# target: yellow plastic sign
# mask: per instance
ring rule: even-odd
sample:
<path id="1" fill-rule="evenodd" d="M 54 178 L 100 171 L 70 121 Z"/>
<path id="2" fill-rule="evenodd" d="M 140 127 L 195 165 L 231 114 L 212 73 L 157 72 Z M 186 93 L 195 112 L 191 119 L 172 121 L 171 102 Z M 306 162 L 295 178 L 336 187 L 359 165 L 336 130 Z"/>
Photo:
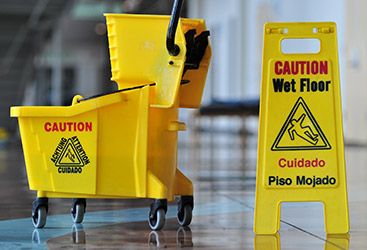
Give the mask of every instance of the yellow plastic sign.
<path id="1" fill-rule="evenodd" d="M 339 79 L 336 28 L 335 23 L 327 22 L 323 23 L 269 23 L 265 25 L 264 32 L 263 67 L 260 112 L 256 196 L 254 230 L 256 234 L 274 234 L 280 229 L 280 202 L 320 202 L 324 204 L 325 227 L 328 234 L 348 233 L 349 229 L 349 223 L 345 167 Z M 284 53 L 283 43 L 287 40 L 292 41 L 317 40 L 320 49 L 314 53 Z"/>

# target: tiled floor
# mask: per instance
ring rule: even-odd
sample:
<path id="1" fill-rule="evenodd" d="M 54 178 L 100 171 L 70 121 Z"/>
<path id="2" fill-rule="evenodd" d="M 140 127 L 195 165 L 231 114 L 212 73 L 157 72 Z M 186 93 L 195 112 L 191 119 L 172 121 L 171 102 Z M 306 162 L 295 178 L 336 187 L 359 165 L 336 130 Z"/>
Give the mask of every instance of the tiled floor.
<path id="1" fill-rule="evenodd" d="M 194 181 L 195 193 L 195 202 L 194 219 L 189 228 L 180 228 L 176 221 L 175 214 L 176 208 L 175 204 L 170 205 L 165 227 L 161 232 L 151 232 L 146 221 L 150 200 L 88 200 L 87 214 L 82 225 L 73 225 L 69 214 L 71 201 L 60 199 L 51 200 L 48 220 L 45 229 L 34 229 L 30 218 L 31 206 L 35 193 L 28 190 L 28 185 L 22 155 L 21 146 L 17 144 L 0 151 L 0 187 L 1 191 L 0 222 L 0 249 L 14 248 L 31 249 L 58 249 L 62 248 L 89 249 L 153 249 L 157 248 L 250 249 L 367 249 L 367 181 L 367 148 L 346 148 L 346 154 L 351 227 L 350 239 L 346 236 L 325 236 L 323 221 L 323 207 L 318 203 L 286 204 L 282 205 L 282 220 L 280 234 L 273 236 L 255 236 L 252 231 L 255 182 L 256 148 L 256 135 L 251 135 L 244 141 L 237 133 L 220 133 L 202 133 L 188 144 L 180 144 L 180 164 L 184 172 Z"/>

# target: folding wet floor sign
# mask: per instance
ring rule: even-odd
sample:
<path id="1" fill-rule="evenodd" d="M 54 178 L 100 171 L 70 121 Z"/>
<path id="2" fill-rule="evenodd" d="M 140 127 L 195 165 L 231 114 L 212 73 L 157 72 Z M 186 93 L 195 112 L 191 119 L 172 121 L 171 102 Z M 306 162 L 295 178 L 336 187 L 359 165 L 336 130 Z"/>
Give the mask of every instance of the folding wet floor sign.
<path id="1" fill-rule="evenodd" d="M 347 233 L 349 229 L 349 223 L 342 124 L 336 32 L 336 23 L 270 23 L 265 25 L 264 36 L 263 62 L 259 133 L 254 230 L 256 234 L 275 234 L 280 228 L 280 202 L 322 202 L 324 206 L 324 212 L 326 233 L 330 234 Z"/>

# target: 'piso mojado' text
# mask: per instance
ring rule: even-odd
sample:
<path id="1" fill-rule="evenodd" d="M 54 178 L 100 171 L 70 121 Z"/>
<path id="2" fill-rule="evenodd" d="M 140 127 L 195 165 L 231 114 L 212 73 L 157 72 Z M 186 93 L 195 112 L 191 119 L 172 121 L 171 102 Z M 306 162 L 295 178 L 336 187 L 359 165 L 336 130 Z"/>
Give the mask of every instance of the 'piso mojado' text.
<path id="1" fill-rule="evenodd" d="M 268 186 L 273 187 L 289 186 L 294 185 L 299 186 L 310 187 L 329 186 L 327 185 L 335 186 L 337 182 L 336 178 L 328 175 L 322 177 L 316 176 L 310 176 L 300 175 L 293 178 L 289 177 L 285 178 L 277 176 L 268 176 Z"/>

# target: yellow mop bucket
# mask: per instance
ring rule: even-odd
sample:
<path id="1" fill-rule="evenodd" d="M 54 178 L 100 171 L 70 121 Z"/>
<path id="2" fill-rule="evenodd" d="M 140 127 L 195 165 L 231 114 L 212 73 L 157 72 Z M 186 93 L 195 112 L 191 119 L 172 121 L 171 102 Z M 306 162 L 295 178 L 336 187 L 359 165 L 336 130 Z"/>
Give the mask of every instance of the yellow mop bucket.
<path id="1" fill-rule="evenodd" d="M 24 152 L 30 189 L 39 191 L 48 192 L 47 197 L 68 197 L 72 197 L 80 195 L 121 196 L 145 197 L 145 185 L 147 153 L 147 139 L 149 86 L 141 89 L 111 94 L 78 103 L 76 96 L 71 107 L 13 107 L 10 115 L 18 117 Z"/>
<path id="2" fill-rule="evenodd" d="M 48 208 L 48 198 L 54 197 L 65 198 L 73 198 L 72 215 L 74 223 L 82 223 L 86 205 L 86 198 L 154 198 L 149 215 L 149 225 L 154 230 L 160 230 L 164 225 L 168 202 L 179 196 L 178 220 L 181 225 L 188 225 L 191 221 L 193 205 L 193 190 L 191 181 L 177 169 L 177 131 L 185 129 L 185 124 L 178 120 L 178 107 L 199 107 L 211 55 L 208 40 L 208 33 L 202 20 L 179 19 L 179 10 L 183 1 L 176 1 L 171 19 L 167 16 L 132 15 L 110 14 L 106 15 L 110 48 L 110 57 L 112 68 L 112 78 L 118 85 L 118 90 L 111 93 L 85 98 L 75 95 L 71 106 L 45 107 L 11 107 L 11 117 L 18 117 L 30 189 L 37 191 L 37 199 L 33 202 L 32 217 L 34 226 L 38 228 L 45 226 Z M 168 26 L 167 42 L 165 35 Z M 175 51 L 169 51 L 172 45 Z"/>

